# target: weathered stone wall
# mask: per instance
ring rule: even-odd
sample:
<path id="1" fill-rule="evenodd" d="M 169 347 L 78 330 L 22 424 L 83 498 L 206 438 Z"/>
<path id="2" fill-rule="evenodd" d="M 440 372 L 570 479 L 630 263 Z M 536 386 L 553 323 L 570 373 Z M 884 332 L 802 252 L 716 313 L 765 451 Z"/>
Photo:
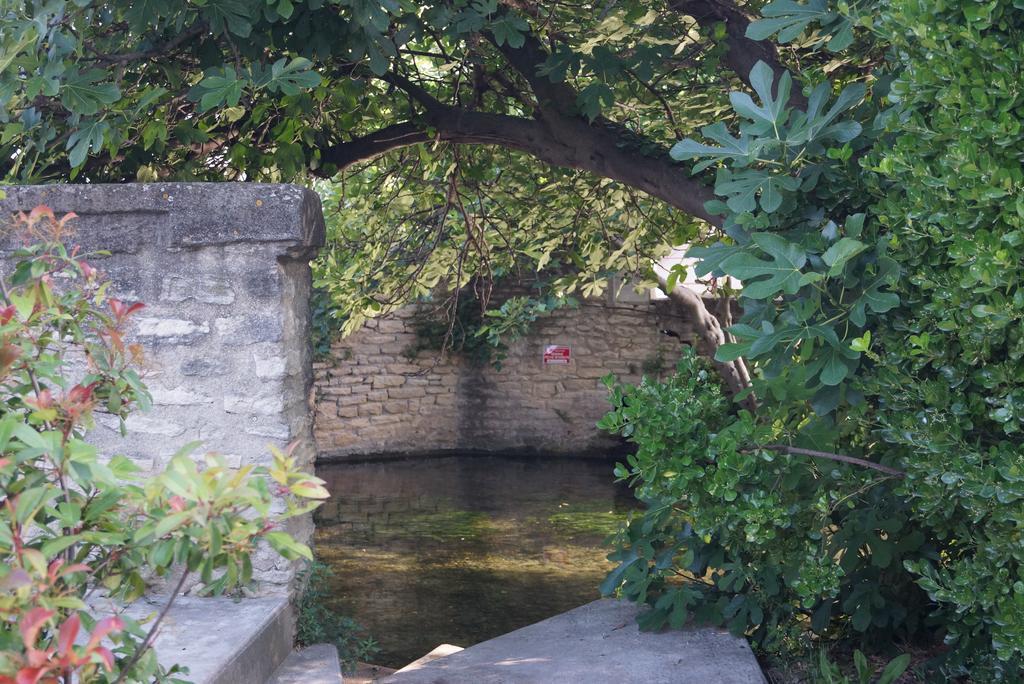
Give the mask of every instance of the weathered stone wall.
<path id="1" fill-rule="evenodd" d="M 410 360 L 406 352 L 417 343 L 413 307 L 367 323 L 363 329 L 333 345 L 331 360 L 314 364 L 316 400 L 315 438 L 322 459 L 339 459 L 370 454 L 416 454 L 449 450 L 500 451 L 529 451 L 557 454 L 581 454 L 618 449 L 622 443 L 595 428 L 595 424 L 608 409 L 607 392 L 599 378 L 612 372 L 626 382 L 637 383 L 643 374 L 654 375 L 674 369 L 682 341 L 693 342 L 692 327 L 673 312 L 671 303 L 664 301 L 630 303 L 589 301 L 579 308 L 558 311 L 538 321 L 527 336 L 513 344 L 500 370 L 489 364 L 475 364 L 455 354 L 442 361 L 435 352 L 423 351 Z M 569 345 L 572 357 L 569 365 L 542 365 L 545 345 Z M 671 329 L 679 338 L 662 333 Z"/>
<path id="2" fill-rule="evenodd" d="M 245 184 L 130 184 L 126 185 L 72 185 L 5 188 L 8 199 L 0 201 L 0 217 L 45 203 L 59 213 L 76 212 L 74 241 L 86 251 L 107 250 L 111 256 L 88 260 L 112 279 L 112 295 L 126 301 L 143 301 L 147 306 L 135 316 L 132 337 L 146 348 L 143 376 L 155 400 L 152 410 L 127 420 L 128 436 L 121 438 L 115 417 L 99 414 L 90 438 L 106 455 L 125 454 L 151 472 L 161 469 L 173 453 L 190 441 L 201 440 L 204 451 L 224 453 L 232 466 L 269 463 L 268 443 L 282 447 L 295 440 L 300 460 L 310 466 L 314 458 L 309 400 L 311 377 L 309 294 L 311 283 L 308 261 L 324 240 L 320 201 L 313 192 L 294 186 Z M 257 576 L 265 590 L 285 586 L 293 574 L 289 564 L 267 550 L 253 558 Z M 309 517 L 296 520 L 290 532 L 308 539 L 312 528 Z M 0 248 L 9 249 L 13 238 L 0 239 Z"/>

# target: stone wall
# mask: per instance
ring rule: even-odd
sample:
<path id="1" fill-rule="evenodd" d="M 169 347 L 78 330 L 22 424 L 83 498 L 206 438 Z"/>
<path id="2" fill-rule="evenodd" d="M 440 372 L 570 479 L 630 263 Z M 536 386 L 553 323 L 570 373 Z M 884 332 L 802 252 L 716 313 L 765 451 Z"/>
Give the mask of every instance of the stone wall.
<path id="1" fill-rule="evenodd" d="M 322 459 L 341 459 L 372 454 L 416 454 L 454 450 L 490 451 L 527 451 L 556 454 L 583 454 L 621 449 L 621 442 L 596 429 L 595 424 L 608 409 L 607 392 L 599 379 L 609 372 L 635 384 L 645 371 L 649 375 L 670 371 L 678 358 L 681 341 L 692 342 L 693 332 L 688 322 L 673 314 L 671 302 L 634 299 L 635 303 L 590 301 L 577 309 L 560 310 L 537 322 L 527 337 L 513 344 L 500 370 L 489 364 L 476 364 L 454 354 L 444 361 L 429 350 L 407 359 L 407 352 L 417 343 L 413 307 L 366 323 L 364 328 L 332 346 L 331 360 L 314 364 L 316 400 L 315 438 Z M 545 345 L 567 345 L 572 351 L 569 365 L 544 365 L 542 361 Z M 679 337 L 663 334 L 666 328 Z"/>
<path id="2" fill-rule="evenodd" d="M 314 193 L 292 185 L 220 184 L 69 185 L 4 188 L 8 198 L 0 202 L 0 217 L 45 203 L 59 213 L 76 212 L 74 241 L 86 251 L 107 250 L 111 256 L 88 260 L 111 278 L 113 297 L 147 304 L 135 317 L 132 335 L 147 350 L 142 374 L 155 400 L 151 411 L 130 417 L 127 437 L 120 437 L 117 420 L 99 413 L 89 438 L 107 455 L 126 454 L 151 472 L 162 468 L 170 456 L 189 441 L 200 440 L 205 451 L 222 452 L 233 466 L 269 463 L 268 443 L 282 446 L 297 440 L 297 454 L 309 466 L 313 460 L 309 392 L 311 380 L 309 293 L 311 282 L 308 261 L 323 241 L 324 228 L 319 199 Z M 254 558 L 255 573 L 265 590 L 287 585 L 293 571 L 287 562 L 265 549 Z M 290 532 L 307 539 L 313 529 L 309 518 L 296 520 Z M 0 239 L 0 248 L 9 249 L 13 238 Z"/>

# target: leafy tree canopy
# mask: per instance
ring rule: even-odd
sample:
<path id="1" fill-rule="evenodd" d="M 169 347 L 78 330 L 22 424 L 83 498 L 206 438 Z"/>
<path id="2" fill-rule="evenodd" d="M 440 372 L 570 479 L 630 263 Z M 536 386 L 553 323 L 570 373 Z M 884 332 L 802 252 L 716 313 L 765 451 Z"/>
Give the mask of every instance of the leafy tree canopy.
<path id="1" fill-rule="evenodd" d="M 363 317 L 446 284 L 451 290 L 509 272 L 529 273 L 558 294 L 598 292 L 610 272 L 628 270 L 650 277 L 649 258 L 673 244 L 692 243 L 698 275 L 743 280 L 741 320 L 725 330 L 690 291 L 663 283 L 690 315 L 728 390 L 691 359 L 664 388 L 615 388 L 615 414 L 605 425 L 639 441 L 638 455 L 622 470 L 652 506 L 620 536 L 619 567 L 605 587 L 653 605 L 649 625 L 680 623 L 690 611 L 749 635 L 766 649 L 783 648 L 808 626 L 824 638 L 945 643 L 940 655 L 945 673 L 1019 682 L 1024 654 L 1024 582 L 1019 523 L 1024 517 L 1020 435 L 1024 425 L 1021 166 L 1022 1 L 887 0 L 875 3 L 701 0 L 536 3 L 525 0 L 378 1 L 10 2 L 0 32 L 0 156 L 7 181 L 176 179 L 323 180 L 325 195 L 340 207 L 318 272 L 354 327 Z"/>
<path id="2" fill-rule="evenodd" d="M 345 177 L 342 194 L 360 249 L 336 252 L 326 281 L 354 327 L 366 315 L 438 284 L 463 285 L 475 273 L 500 274 L 522 260 L 571 272 L 559 285 L 594 294 L 610 270 L 646 271 L 649 255 L 697 236 L 695 217 L 709 218 L 703 203 L 712 198 L 710 170 L 697 177 L 667 154 L 672 143 L 729 114 L 727 92 L 743 84 L 760 58 L 781 74 L 780 63 L 799 54 L 806 78 L 817 81 L 824 74 L 856 76 L 849 57 L 792 47 L 781 57 L 771 44 L 746 37 L 749 7 L 715 1 L 533 3 L 490 0 L 414 2 L 216 0 L 212 2 L 51 2 L 8 2 L 0 35 L 0 157 L 5 181 L 205 179 L 283 180 Z M 782 14 L 756 24 L 755 37 L 767 37 L 779 21 L 795 21 L 786 32 L 800 31 L 816 16 Z M 849 30 L 849 22 L 835 12 L 818 15 Z M 771 186 L 769 203 L 786 190 Z M 334 245 L 351 245 L 343 230 Z"/>

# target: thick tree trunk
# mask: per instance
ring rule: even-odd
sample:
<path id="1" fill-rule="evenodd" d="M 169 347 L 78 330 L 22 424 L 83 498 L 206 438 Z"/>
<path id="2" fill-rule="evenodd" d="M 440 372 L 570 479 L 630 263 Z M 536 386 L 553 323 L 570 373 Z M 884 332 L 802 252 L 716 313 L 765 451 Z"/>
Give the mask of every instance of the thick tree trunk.
<path id="1" fill-rule="evenodd" d="M 714 359 L 719 347 L 727 342 L 727 336 L 718 319 L 707 307 L 702 297 L 692 290 L 681 284 L 669 289 L 666 276 L 656 270 L 660 287 L 685 316 L 693 321 L 698 338 L 698 351 L 712 360 L 731 395 L 736 396 L 750 387 L 750 372 L 741 358 L 731 362 L 720 362 Z M 756 399 L 751 394 L 740 401 L 743 406 L 751 410 L 756 408 Z"/>

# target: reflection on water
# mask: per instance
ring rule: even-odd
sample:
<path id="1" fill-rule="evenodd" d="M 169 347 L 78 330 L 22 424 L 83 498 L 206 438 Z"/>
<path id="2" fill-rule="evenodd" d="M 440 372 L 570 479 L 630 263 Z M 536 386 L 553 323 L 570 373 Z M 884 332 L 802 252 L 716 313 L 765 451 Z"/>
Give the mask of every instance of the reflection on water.
<path id="1" fill-rule="evenodd" d="M 332 589 L 337 609 L 361 622 L 382 646 L 379 665 L 403 666 L 443 643 L 468 646 L 598 599 L 597 587 L 610 567 L 602 543 L 634 505 L 628 490 L 614 483 L 611 462 L 578 459 L 459 456 L 411 460 L 322 465 L 317 473 L 327 481 L 332 497 L 319 512 L 315 541 L 317 554 L 335 570 Z"/>

